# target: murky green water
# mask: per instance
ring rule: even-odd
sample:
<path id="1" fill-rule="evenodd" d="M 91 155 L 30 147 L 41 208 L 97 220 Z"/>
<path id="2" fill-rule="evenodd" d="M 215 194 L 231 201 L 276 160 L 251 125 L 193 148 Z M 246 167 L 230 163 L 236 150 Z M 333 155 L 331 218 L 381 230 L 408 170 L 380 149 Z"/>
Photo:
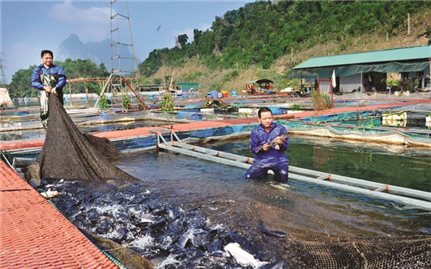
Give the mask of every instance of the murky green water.
<path id="1" fill-rule="evenodd" d="M 365 143 L 350 143 L 331 140 L 323 138 L 306 139 L 299 137 L 291 137 L 291 142 L 287 151 L 290 165 L 319 171 L 326 172 L 378 182 L 405 187 L 431 192 L 431 149 L 410 149 L 398 146 L 388 146 Z M 248 140 L 242 140 L 233 143 L 223 144 L 216 144 L 214 147 L 220 150 L 248 156 L 252 156 L 248 148 Z"/>
<path id="2" fill-rule="evenodd" d="M 158 189 L 168 199 L 173 203 L 192 208 L 206 208 L 210 218 L 220 218 L 235 223 L 244 218 L 262 219 L 281 229 L 288 226 L 333 234 L 339 234 L 353 236 L 411 234 L 424 233 L 431 234 L 431 214 L 390 202 L 295 181 L 291 180 L 292 189 L 280 189 L 275 187 L 268 181 L 249 181 L 242 178 L 246 170 L 168 152 L 159 152 L 151 151 L 129 155 L 118 163 L 121 168 L 146 182 L 150 188 Z M 292 137 L 288 153 L 291 165 L 348 176 L 379 181 L 409 187 L 419 185 L 417 189 L 430 191 L 430 168 L 428 152 L 412 151 L 392 152 L 376 147 L 363 147 L 346 143 L 318 141 Z M 248 139 L 233 141 L 223 141 L 203 146 L 237 154 L 251 156 L 248 146 Z M 221 217 L 219 213 L 213 215 L 212 207 L 217 207 L 218 211 L 227 212 Z"/>
<path id="3" fill-rule="evenodd" d="M 416 152 L 407 150 L 395 152 L 387 151 L 373 147 L 366 147 L 366 145 L 359 145 L 351 147 L 334 147 L 330 145 L 324 145 L 308 144 L 305 140 L 297 139 L 297 142 L 290 148 L 288 153 L 291 157 L 291 161 L 292 165 L 358 178 L 421 190 L 427 191 L 431 191 L 431 151 L 425 152 Z"/>

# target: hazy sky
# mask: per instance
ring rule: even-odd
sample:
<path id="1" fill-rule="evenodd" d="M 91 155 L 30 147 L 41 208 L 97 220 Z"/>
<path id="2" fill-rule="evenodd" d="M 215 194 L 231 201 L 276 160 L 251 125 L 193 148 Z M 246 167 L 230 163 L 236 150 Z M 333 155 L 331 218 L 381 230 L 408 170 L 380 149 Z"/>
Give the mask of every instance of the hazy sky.
<path id="1" fill-rule="evenodd" d="M 1 56 L 8 84 L 12 76 L 18 69 L 26 69 L 31 65 L 40 63 L 40 50 L 45 49 L 52 49 L 55 53 L 62 41 L 72 34 L 78 35 L 82 42 L 98 42 L 110 37 L 111 22 L 110 18 L 111 10 L 110 0 L 85 1 L 81 0 L 51 1 L 10 1 L 0 0 L 1 10 L 1 27 L 0 46 Z M 156 48 L 171 47 L 175 46 L 175 37 L 184 33 L 188 34 L 189 38 L 193 37 L 193 29 L 205 30 L 210 27 L 216 16 L 223 16 L 226 11 L 238 9 L 253 0 L 222 0 L 214 1 L 196 0 L 192 1 L 138 0 L 118 0 L 117 8 L 121 14 L 126 14 L 125 7 L 127 2 L 133 35 L 136 55 L 141 60 L 145 59 L 150 51 Z M 128 27 L 121 25 L 121 32 L 128 34 Z"/>

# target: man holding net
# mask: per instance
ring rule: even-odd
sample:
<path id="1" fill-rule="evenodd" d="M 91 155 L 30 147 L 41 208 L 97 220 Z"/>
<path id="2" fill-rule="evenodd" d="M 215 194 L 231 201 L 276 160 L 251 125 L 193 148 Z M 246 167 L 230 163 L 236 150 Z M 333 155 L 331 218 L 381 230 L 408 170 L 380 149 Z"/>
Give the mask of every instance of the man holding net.
<path id="1" fill-rule="evenodd" d="M 259 125 L 252 130 L 250 138 L 250 148 L 255 156 L 255 159 L 252 165 L 248 170 L 245 177 L 249 179 L 256 178 L 260 178 L 267 174 L 268 170 L 272 170 L 274 173 L 274 180 L 283 183 L 288 183 L 288 160 L 285 153 L 289 143 L 286 127 L 274 122 L 272 112 L 268 107 L 263 107 L 258 110 Z"/>
<path id="2" fill-rule="evenodd" d="M 40 91 L 41 112 L 40 115 L 43 125 L 46 129 L 48 114 L 48 96 L 51 94 L 55 95 L 63 106 L 63 88 L 66 84 L 66 78 L 64 70 L 61 66 L 58 66 L 53 63 L 53 52 L 49 50 L 42 50 L 41 53 L 42 64 L 34 68 L 31 79 L 31 86 L 35 88 Z"/>

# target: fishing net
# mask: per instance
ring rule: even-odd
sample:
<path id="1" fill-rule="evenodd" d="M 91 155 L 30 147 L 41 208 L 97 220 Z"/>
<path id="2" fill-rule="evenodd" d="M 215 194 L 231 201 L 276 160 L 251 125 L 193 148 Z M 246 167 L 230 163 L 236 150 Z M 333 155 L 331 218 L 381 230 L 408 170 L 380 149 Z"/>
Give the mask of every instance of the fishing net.
<path id="1" fill-rule="evenodd" d="M 143 182 L 136 182 L 123 187 L 111 185 L 102 190 L 87 187 L 87 182 L 78 182 L 68 181 L 57 185 L 57 189 L 61 194 L 60 199 L 52 199 L 53 203 L 78 227 L 92 234 L 92 238 L 100 238 L 96 243 L 100 245 L 100 240 L 108 239 L 120 245 L 100 246 L 106 251 L 116 257 L 122 262 L 134 263 L 128 259 L 123 260 L 113 250 L 129 248 L 152 261 L 158 262 L 162 260 L 174 262 L 173 264 L 161 263 L 156 268 L 224 268 L 228 269 L 241 268 L 257 268 L 250 266 L 239 266 L 239 262 L 224 254 L 224 247 L 230 243 L 237 243 L 258 260 L 268 262 L 267 266 L 258 267 L 262 269 L 308 268 L 431 268 L 431 237 L 427 235 L 394 235 L 385 237 L 359 236 L 350 236 L 343 233 L 337 235 L 314 231 L 301 220 L 295 219 L 295 214 L 283 224 L 280 231 L 273 228 L 278 226 L 271 217 L 278 218 L 279 208 L 270 207 L 265 203 L 254 200 L 211 199 L 209 203 L 204 199 L 182 197 L 183 205 L 179 206 L 174 201 L 161 197 L 164 191 L 156 190 L 148 191 Z M 317 213 L 311 218 L 320 218 Z M 151 244 L 142 244 L 144 239 Z M 133 268 L 142 268 L 135 263 Z M 265 218 L 265 222 L 260 221 L 261 216 Z"/>
<path id="2" fill-rule="evenodd" d="M 121 156 L 121 153 L 106 139 L 86 134 L 82 134 L 68 115 L 59 100 L 54 96 L 50 95 L 48 103 L 49 105 L 49 118 L 45 141 L 41 154 L 35 163 L 31 164 L 27 169 L 26 177 L 33 177 L 41 176 L 38 178 L 53 178 L 69 180 L 103 181 L 112 180 L 133 180 L 134 178 L 121 170 L 111 163 Z"/>
<path id="3" fill-rule="evenodd" d="M 114 166 L 111 162 L 122 155 L 105 139 L 80 133 L 56 98 L 49 98 L 49 107 L 50 113 L 45 143 L 37 164 L 40 166 L 40 175 L 45 178 L 82 179 L 78 182 L 68 181 L 57 186 L 61 193 L 66 193 L 65 189 L 75 195 L 64 195 L 54 201 L 59 209 L 71 218 L 72 222 L 79 227 L 88 229 L 97 236 L 104 237 L 125 246 L 132 246 L 141 255 L 153 258 L 160 258 L 161 253 L 183 263 L 181 267 L 174 264 L 159 267 L 162 268 L 238 268 L 237 262 L 223 255 L 223 246 L 231 242 L 238 242 L 258 259 L 271 262 L 266 268 L 431 268 L 431 239 L 429 235 L 399 236 L 372 238 L 357 238 L 345 236 L 335 236 L 312 231 L 305 226 L 301 228 L 285 228 L 283 233 L 269 230 L 260 225 L 258 230 L 252 221 L 263 212 L 270 211 L 266 205 L 257 206 L 255 200 L 247 210 L 239 206 L 232 206 L 231 202 L 218 202 L 213 200 L 209 205 L 203 200 L 184 209 L 159 200 L 159 194 L 148 192 L 137 182 L 127 187 L 108 186 L 112 191 L 100 191 L 88 190 L 85 186 L 74 190 L 73 184 L 85 184 L 82 180 L 93 181 L 105 181 L 109 179 L 132 179 L 132 177 Z M 142 248 L 133 240 L 141 240 L 144 235 L 152 235 L 154 239 L 153 243 Z M 107 210 L 102 213 L 94 209 L 108 204 L 119 205 L 120 210 Z M 214 223 L 224 223 L 214 227 L 207 224 L 209 211 Z M 238 223 L 238 218 L 229 218 L 236 215 L 241 217 L 242 221 Z M 148 223 L 145 219 L 149 216 L 155 220 Z M 75 207 L 79 200 L 80 207 Z"/>
<path id="4" fill-rule="evenodd" d="M 290 234 L 289 255 L 293 260 L 292 264 L 297 268 L 431 268 L 431 238 L 428 236 L 402 236 L 391 238 L 342 238 L 308 233 L 308 237 L 305 233 L 300 234 L 294 232 Z"/>
<path id="5" fill-rule="evenodd" d="M 283 214 L 283 209 L 276 207 L 269 207 L 267 203 L 263 203 L 253 200 L 253 204 L 243 208 L 239 200 L 235 201 L 235 207 L 228 200 L 212 203 L 211 208 L 216 208 L 217 212 L 207 212 L 213 222 L 221 221 L 225 227 L 231 227 L 243 235 L 248 235 L 253 241 L 252 245 L 240 244 L 247 250 L 260 260 L 267 261 L 275 260 L 271 266 L 265 268 L 378 268 L 431 268 L 431 236 L 427 234 L 400 234 L 395 231 L 392 235 L 382 236 L 374 236 L 369 234 L 361 236 L 357 231 L 351 231 L 350 227 L 343 229 L 334 219 L 334 223 L 328 224 L 318 212 L 302 198 L 298 199 L 292 198 L 295 202 L 304 202 L 303 205 L 310 214 L 306 219 L 294 213 Z M 264 223 L 260 223 L 256 230 L 255 219 L 265 219 Z M 326 226 L 320 230 L 308 222 Z M 285 263 L 283 267 L 274 267 L 281 260 Z M 271 254 L 270 258 L 264 256 L 268 250 Z M 241 222 L 234 216 L 241 216 Z M 272 229 L 279 226 L 280 230 Z M 282 215 L 283 221 L 279 221 Z"/>

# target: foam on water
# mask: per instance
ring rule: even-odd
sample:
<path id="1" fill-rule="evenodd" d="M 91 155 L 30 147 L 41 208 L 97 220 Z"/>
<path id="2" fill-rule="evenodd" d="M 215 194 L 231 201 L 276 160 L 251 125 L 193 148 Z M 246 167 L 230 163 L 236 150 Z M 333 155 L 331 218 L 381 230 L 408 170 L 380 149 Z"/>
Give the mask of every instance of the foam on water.
<path id="1" fill-rule="evenodd" d="M 104 236 L 105 236 L 110 239 L 115 239 L 120 237 L 120 234 L 118 229 L 116 229 L 112 231 L 104 234 Z"/>
<path id="2" fill-rule="evenodd" d="M 136 210 L 135 208 L 129 208 L 129 214 L 134 216 L 139 219 L 141 223 L 154 223 L 154 216 L 148 213 Z"/>
<path id="3" fill-rule="evenodd" d="M 109 213 L 115 216 L 119 214 L 124 208 L 122 206 L 113 204 L 115 205 L 111 205 L 101 206 L 95 207 L 98 212 L 102 214 L 105 213 Z"/>
<path id="4" fill-rule="evenodd" d="M 143 250 L 149 247 L 153 246 L 154 242 L 154 238 L 151 237 L 151 235 L 147 234 L 144 235 L 139 237 L 134 240 L 127 245 L 130 246 L 142 249 Z"/>
<path id="5" fill-rule="evenodd" d="M 179 265 L 180 263 L 176 258 L 175 260 L 175 256 L 171 254 L 157 266 L 157 269 L 160 269 L 164 268 L 169 265 Z"/>

